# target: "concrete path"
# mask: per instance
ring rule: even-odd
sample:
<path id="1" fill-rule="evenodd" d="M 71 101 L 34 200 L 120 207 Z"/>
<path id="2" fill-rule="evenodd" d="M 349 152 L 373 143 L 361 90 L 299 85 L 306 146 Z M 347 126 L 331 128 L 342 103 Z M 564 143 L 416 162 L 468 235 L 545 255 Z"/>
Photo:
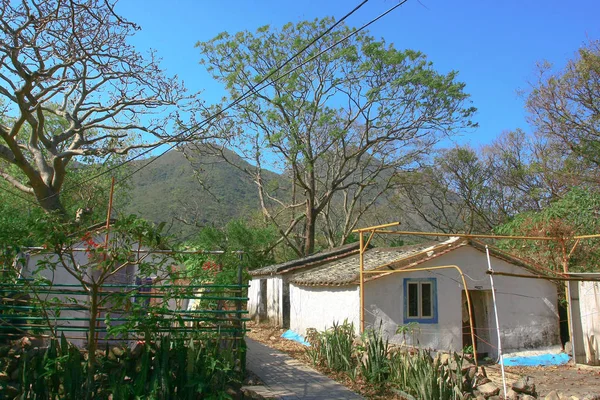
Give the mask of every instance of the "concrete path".
<path id="1" fill-rule="evenodd" d="M 271 391 L 273 397 L 284 399 L 363 399 L 363 398 L 342 385 L 287 355 L 246 337 L 247 349 L 247 368 L 260 377 L 265 384 Z"/>

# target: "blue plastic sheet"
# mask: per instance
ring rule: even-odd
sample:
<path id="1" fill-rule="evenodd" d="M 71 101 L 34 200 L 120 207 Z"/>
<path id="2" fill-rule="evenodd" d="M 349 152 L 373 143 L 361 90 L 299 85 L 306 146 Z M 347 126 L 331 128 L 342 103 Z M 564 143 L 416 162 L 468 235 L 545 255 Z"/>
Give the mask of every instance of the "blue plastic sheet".
<path id="1" fill-rule="evenodd" d="M 540 366 L 557 365 L 561 365 L 565 364 L 569 362 L 569 358 L 568 354 L 564 353 L 560 353 L 556 354 L 544 354 L 532 356 L 527 356 L 511 357 L 503 356 L 505 366 Z"/>
<path id="2" fill-rule="evenodd" d="M 295 341 L 305 346 L 310 347 L 310 344 L 299 334 L 291 330 L 287 330 L 287 331 L 283 333 L 281 337 L 286 339 Z"/>

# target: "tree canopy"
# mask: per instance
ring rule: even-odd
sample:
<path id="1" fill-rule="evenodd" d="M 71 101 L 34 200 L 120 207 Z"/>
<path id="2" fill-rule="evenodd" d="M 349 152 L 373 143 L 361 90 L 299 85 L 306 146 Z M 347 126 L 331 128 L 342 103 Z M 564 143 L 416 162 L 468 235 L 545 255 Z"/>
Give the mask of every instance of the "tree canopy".
<path id="1" fill-rule="evenodd" d="M 126 154 L 134 149 L 168 141 L 171 135 L 170 116 L 174 116 L 177 106 L 184 98 L 184 89 L 176 79 L 166 77 L 158 66 L 158 60 L 152 52 L 143 57 L 128 41 L 138 27 L 115 13 L 112 2 L 101 0 L 78 1 L 23 0 L 1 2 L 0 11 L 0 177 L 20 191 L 35 198 L 44 210 L 66 213 L 60 198 L 70 162 L 81 156 L 92 156 L 104 159 L 114 154 Z M 141 135 L 152 137 L 154 143 L 148 143 Z"/>
<path id="2" fill-rule="evenodd" d="M 209 149 L 228 161 L 224 148 L 232 148 L 252 163 L 254 168 L 244 168 L 244 173 L 256 184 L 264 219 L 277 227 L 281 240 L 301 255 L 313 252 L 317 233 L 322 231 L 330 246 L 342 244 L 363 215 L 394 186 L 396 172 L 415 167 L 440 139 L 475 124 L 471 121 L 474 110 L 456 72 L 438 73 L 423 53 L 411 50 L 399 50 L 382 40 L 378 41 L 363 32 L 348 37 L 354 30 L 342 24 L 304 53 L 286 65 L 287 60 L 333 23 L 331 18 L 287 24 L 280 29 L 264 26 L 254 32 L 222 33 L 210 41 L 198 43 L 203 63 L 216 79 L 224 84 L 229 94 L 227 101 L 234 99 L 268 76 L 268 87 L 237 103 L 212 127 L 214 136 L 221 138 L 209 144 Z M 282 187 L 264 179 L 268 168 L 280 169 L 290 178 L 290 186 Z M 221 110 L 224 105 L 215 105 L 209 112 Z M 206 142 L 196 152 L 206 153 Z M 327 50 L 338 41 L 342 43 Z"/>

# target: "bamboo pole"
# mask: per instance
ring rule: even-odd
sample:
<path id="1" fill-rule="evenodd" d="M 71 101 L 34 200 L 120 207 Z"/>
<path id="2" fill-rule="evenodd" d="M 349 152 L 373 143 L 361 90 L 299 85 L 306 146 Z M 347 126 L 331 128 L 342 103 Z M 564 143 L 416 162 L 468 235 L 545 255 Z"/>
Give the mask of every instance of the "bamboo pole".
<path id="1" fill-rule="evenodd" d="M 356 233 L 363 232 L 372 231 L 378 229 L 390 227 L 397 226 L 401 224 L 400 222 L 392 222 L 394 223 L 390 223 L 379 225 L 363 228 L 356 229 L 352 230 L 352 233 Z"/>
<path id="2" fill-rule="evenodd" d="M 490 275 L 494 275 L 512 277 L 532 279 L 538 279 L 559 281 L 563 281 L 592 282 L 600 282 L 600 278 L 585 278 L 563 277 L 554 277 L 538 275 L 530 275 L 511 273 L 492 271 L 485 272 Z"/>
<path id="3" fill-rule="evenodd" d="M 408 235 L 423 236 L 430 236 L 437 237 L 435 236 L 450 237 L 473 238 L 507 239 L 524 240 L 542 240 L 555 241 L 560 239 L 555 237 L 538 236 L 520 236 L 498 235 L 469 234 L 453 233 L 424 232 L 410 231 L 398 231 L 382 230 L 378 229 L 374 231 L 375 233 L 386 234 Z"/>
<path id="4" fill-rule="evenodd" d="M 467 284 L 462 270 L 456 265 L 452 265 L 429 267 L 414 268 L 402 270 L 382 270 L 362 271 L 362 258 L 361 260 L 361 275 L 360 279 L 361 283 L 361 304 L 362 302 L 362 298 L 363 274 L 381 274 L 404 273 L 420 271 L 428 271 L 453 268 L 456 269 L 461 277 L 467 300 L 470 323 L 470 329 L 471 339 L 473 343 L 473 352 L 475 365 L 478 366 L 476 339 L 474 328 L 474 321 L 472 311 L 472 306 Z"/>
<path id="5" fill-rule="evenodd" d="M 364 331 L 364 271 L 364 240 L 363 231 L 359 231 L 359 270 L 360 282 L 359 286 L 360 294 L 359 292 L 360 302 L 360 333 L 362 334 Z"/>
<path id="6" fill-rule="evenodd" d="M 502 375 L 503 387 L 504 398 L 507 398 L 507 391 L 505 371 L 502 351 L 501 332 L 500 334 L 499 318 L 497 306 L 496 295 L 493 277 L 490 273 L 490 280 L 492 292 L 493 305 L 495 314 L 496 329 L 497 333 L 499 358 L 500 362 Z M 486 244 L 486 254 L 488 266 L 488 271 L 493 272 L 492 268 L 491 263 L 490 255 L 488 246 Z"/>
<path id="7" fill-rule="evenodd" d="M 571 293 L 570 286 L 569 282 L 565 282 L 565 291 L 568 303 L 567 304 L 567 317 L 569 333 L 571 343 L 572 351 L 572 356 L 574 364 L 577 364 L 576 357 L 576 351 L 574 333 L 573 322 L 572 317 L 573 313 L 572 308 L 572 298 Z M 568 273 L 568 263 L 570 255 L 571 254 L 567 254 L 566 243 L 565 239 L 561 243 L 563 259 L 563 272 L 566 276 Z"/>

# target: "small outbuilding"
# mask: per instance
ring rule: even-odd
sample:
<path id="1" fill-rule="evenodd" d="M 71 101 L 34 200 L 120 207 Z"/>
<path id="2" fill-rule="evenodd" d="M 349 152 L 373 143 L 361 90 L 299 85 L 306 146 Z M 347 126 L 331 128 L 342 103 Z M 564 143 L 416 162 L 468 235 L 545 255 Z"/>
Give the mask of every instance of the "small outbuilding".
<path id="1" fill-rule="evenodd" d="M 426 269 L 430 267 L 455 265 L 460 268 L 466 279 L 471 302 L 471 309 L 478 353 L 494 357 L 498 356 L 495 318 L 485 244 L 472 240 L 454 238 L 446 242 L 434 242 L 391 248 L 371 248 L 364 253 L 364 271 L 385 269 L 406 271 L 401 273 L 366 275 L 364 289 L 365 327 L 382 330 L 392 343 L 411 345 L 445 351 L 460 351 L 473 345 L 470 333 L 469 309 L 464 286 L 457 269 Z M 276 298 L 258 296 L 253 290 L 249 305 L 250 312 L 266 308 L 266 314 L 289 301 L 289 328 L 303 335 L 309 327 L 322 330 L 347 320 L 359 331 L 360 321 L 359 258 L 358 249 L 350 251 L 347 247 L 345 252 L 329 257 L 318 256 L 318 261 L 296 264 L 291 268 L 273 269 L 270 275 L 254 275 L 250 289 L 256 289 L 261 279 L 279 279 L 279 283 L 267 287 L 283 287 Z M 556 347 L 560 346 L 557 285 L 550 280 L 524 279 L 499 276 L 494 278 L 503 352 Z M 495 248 L 490 248 L 491 264 L 494 271 L 516 274 L 541 274 L 540 269 Z"/>
<path id="2" fill-rule="evenodd" d="M 600 273 L 570 273 L 569 277 L 581 280 L 568 282 L 571 299 L 569 303 L 569 309 L 572 321 L 572 338 L 571 342 L 574 349 L 573 357 L 576 363 L 583 363 L 591 365 L 600 365 Z"/>

